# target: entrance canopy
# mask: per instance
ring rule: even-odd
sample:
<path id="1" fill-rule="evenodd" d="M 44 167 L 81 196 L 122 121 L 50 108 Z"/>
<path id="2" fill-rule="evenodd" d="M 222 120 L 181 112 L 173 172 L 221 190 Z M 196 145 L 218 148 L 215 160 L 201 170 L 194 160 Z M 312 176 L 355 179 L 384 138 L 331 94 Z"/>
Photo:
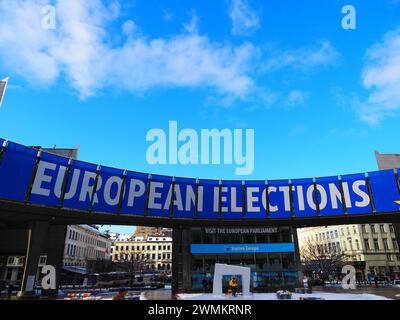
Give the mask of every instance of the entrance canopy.
<path id="1" fill-rule="evenodd" d="M 113 168 L 62 157 L 39 150 L 0 139 L 0 199 L 18 203 L 43 206 L 85 213 L 106 214 L 115 218 L 114 223 L 118 224 L 118 219 L 129 216 L 144 217 L 149 221 L 153 219 L 174 220 L 264 221 L 285 220 L 291 221 L 305 218 L 363 216 L 387 214 L 398 215 L 400 210 L 399 176 L 397 170 L 390 170 L 316 178 L 247 181 L 233 180 L 215 180 L 177 177 L 156 175 Z"/>

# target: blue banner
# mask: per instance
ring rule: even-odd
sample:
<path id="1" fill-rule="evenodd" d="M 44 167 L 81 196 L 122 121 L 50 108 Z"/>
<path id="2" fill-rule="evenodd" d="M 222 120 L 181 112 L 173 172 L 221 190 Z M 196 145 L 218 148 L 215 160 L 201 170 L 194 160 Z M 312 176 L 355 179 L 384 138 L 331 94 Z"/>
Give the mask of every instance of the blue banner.
<path id="1" fill-rule="evenodd" d="M 68 180 L 65 194 L 64 195 L 63 207 L 75 209 L 86 210 L 90 210 L 91 200 L 94 192 L 94 188 L 96 177 L 97 165 L 76 160 L 73 160 L 68 178 Z M 94 194 L 93 202 L 98 202 L 98 198 L 96 194 Z"/>
<path id="2" fill-rule="evenodd" d="M 62 194 L 64 183 L 66 177 L 69 159 L 45 152 L 42 152 L 36 173 L 29 200 L 32 203 L 49 205 L 50 206 L 58 206 L 61 204 L 60 199 Z"/>
<path id="3" fill-rule="evenodd" d="M 222 181 L 221 196 L 220 198 L 221 204 L 222 219 L 238 219 L 243 217 L 243 186 L 241 181 Z"/>
<path id="4" fill-rule="evenodd" d="M 191 253 L 196 254 L 206 254 L 215 253 L 219 254 L 252 253 L 270 253 L 291 252 L 295 251 L 294 243 L 260 243 L 256 244 L 191 244 Z"/>
<path id="5" fill-rule="evenodd" d="M 96 194 L 97 198 L 93 202 L 93 210 L 96 211 L 112 213 L 116 213 L 118 212 L 123 183 L 123 177 L 124 171 L 122 170 L 109 167 L 104 167 L 102 166 L 100 170 L 97 182 L 97 190 Z"/>
<path id="6" fill-rule="evenodd" d="M 121 208 L 121 214 L 136 215 L 143 216 L 146 210 L 147 206 L 146 199 L 147 201 L 148 178 L 148 174 L 136 172 L 128 171 L 125 178 L 124 191 L 124 195 Z"/>
<path id="7" fill-rule="evenodd" d="M 292 193 L 294 212 L 296 217 L 310 217 L 317 216 L 317 200 L 315 196 L 316 191 L 313 179 L 309 178 L 310 179 L 296 179 L 291 181 L 292 185 Z"/>
<path id="8" fill-rule="evenodd" d="M 359 214 L 372 213 L 372 209 L 367 187 L 365 174 L 353 174 L 341 176 L 344 199 L 346 204 L 347 214 L 351 215 L 354 214 Z"/>
<path id="9" fill-rule="evenodd" d="M 345 214 L 373 214 L 373 204 L 377 213 L 400 212 L 400 194 L 398 181 L 393 170 L 380 171 L 368 173 L 368 179 L 364 173 L 339 176 L 289 180 L 249 181 L 225 181 L 200 179 L 196 185 L 196 179 L 188 178 L 173 178 L 169 176 L 153 175 L 150 182 L 148 174 L 128 171 L 107 167 L 103 167 L 73 159 L 68 171 L 69 159 L 43 151 L 38 159 L 38 150 L 9 142 L 7 147 L 1 148 L 0 161 L 0 199 L 23 202 L 27 199 L 30 203 L 57 207 L 61 205 L 66 208 L 119 214 L 161 217 L 212 219 L 281 219 L 322 216 L 341 216 Z M 0 146 L 5 142 L 0 138 Z"/>
<path id="10" fill-rule="evenodd" d="M 267 200 L 266 192 L 267 188 L 266 185 L 266 181 L 245 181 L 245 195 L 246 193 L 245 201 L 245 206 L 246 218 L 253 219 L 265 219 L 267 216 L 267 204 L 266 200 Z"/>
<path id="11" fill-rule="evenodd" d="M 269 180 L 267 189 L 268 193 L 269 209 L 270 218 L 289 218 L 292 216 L 291 212 L 290 193 L 289 180 Z"/>
<path id="12" fill-rule="evenodd" d="M 201 179 L 199 181 L 199 185 L 198 189 L 199 193 L 198 198 L 199 203 L 198 212 L 198 218 L 213 219 L 218 218 L 219 210 L 219 180 L 209 180 Z"/>
<path id="13" fill-rule="evenodd" d="M 0 198 L 23 202 L 29 187 L 29 184 L 34 171 L 36 159 L 38 152 L 38 150 L 30 148 L 10 142 L 9 142 L 2 159 L 0 163 Z"/>
<path id="14" fill-rule="evenodd" d="M 196 208 L 196 179 L 186 178 L 175 178 L 174 187 L 173 210 L 173 216 L 179 218 L 193 218 L 195 214 Z"/>
<path id="15" fill-rule="evenodd" d="M 400 211 L 400 196 L 398 183 L 396 180 L 395 174 L 393 170 L 384 170 L 386 171 L 373 172 L 369 172 L 368 174 L 376 212 L 387 212 Z"/>
<path id="16" fill-rule="evenodd" d="M 340 183 L 337 175 L 332 177 L 325 177 L 317 178 L 316 181 L 318 192 L 319 202 L 320 216 L 334 216 L 343 215 L 344 213 L 343 209 L 344 205 L 342 200 Z M 324 200 L 326 195 L 326 201 Z"/>
<path id="17" fill-rule="evenodd" d="M 172 191 L 172 177 L 159 175 L 152 175 L 151 179 L 149 192 L 148 199 L 148 216 L 152 216 L 167 217 L 171 215 Z"/>

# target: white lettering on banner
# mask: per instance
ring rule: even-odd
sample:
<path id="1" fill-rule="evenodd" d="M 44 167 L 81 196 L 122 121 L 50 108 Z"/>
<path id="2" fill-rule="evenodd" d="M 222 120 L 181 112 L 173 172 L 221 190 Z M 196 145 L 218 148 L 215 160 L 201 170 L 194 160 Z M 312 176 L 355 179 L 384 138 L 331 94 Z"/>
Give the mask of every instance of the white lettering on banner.
<path id="1" fill-rule="evenodd" d="M 140 197 L 144 195 L 146 186 L 145 185 L 143 181 L 135 179 L 131 179 L 130 182 L 129 192 L 127 206 L 129 207 L 133 207 L 134 205 L 134 199 Z M 136 187 L 138 187 L 137 191 L 136 188 Z"/>
<path id="2" fill-rule="evenodd" d="M 204 186 L 185 183 L 184 184 L 174 183 L 173 193 L 171 183 L 167 184 L 162 182 L 151 181 L 148 197 L 148 209 L 168 210 L 172 200 L 173 207 L 180 211 L 192 212 L 197 203 L 197 212 L 204 212 L 204 201 L 212 202 L 212 209 L 214 213 L 219 212 L 219 207 L 224 214 L 230 212 L 237 213 L 242 212 L 242 194 L 240 185 L 232 186 L 213 186 L 210 193 L 205 196 L 204 191 Z M 121 193 L 123 180 L 121 176 L 112 176 L 105 178 L 99 174 L 95 192 L 94 188 L 96 173 L 91 171 L 83 171 L 79 169 L 73 169 L 70 174 L 67 189 L 63 199 L 74 199 L 81 202 L 88 202 L 94 194 L 94 203 L 98 203 L 98 196 L 101 195 L 107 205 L 112 206 L 118 205 Z M 304 185 L 292 186 L 293 196 L 297 203 L 296 211 L 300 212 L 310 208 L 316 211 L 317 204 L 314 195 L 315 187 L 317 192 L 319 209 L 323 210 L 327 208 L 337 209 L 342 202 L 341 192 L 335 183 L 330 183 L 325 186 L 318 184 L 310 185 L 305 189 Z M 60 199 L 65 173 L 67 167 L 40 160 L 33 184 L 31 194 L 48 198 L 52 193 Z M 363 208 L 371 204 L 368 193 L 362 189 L 366 187 L 366 181 L 361 179 L 350 182 L 346 181 L 342 182 L 344 199 L 348 209 L 352 207 Z M 287 212 L 291 210 L 290 191 L 290 185 L 268 186 L 269 207 L 270 213 Z M 265 212 L 267 206 L 266 199 L 267 188 L 263 188 L 260 195 L 260 187 L 245 187 L 243 198 L 246 202 L 246 211 L 252 213 Z M 126 188 L 121 199 L 127 197 L 127 207 L 135 207 L 136 199 L 146 197 L 146 183 L 138 179 L 131 178 L 126 184 Z"/>
<path id="3" fill-rule="evenodd" d="M 32 189 L 32 193 L 44 196 L 48 196 L 50 195 L 50 191 L 51 190 L 42 188 L 42 183 L 44 182 L 48 183 L 51 182 L 52 176 L 48 175 L 45 174 L 46 169 L 54 171 L 56 168 L 56 164 L 43 161 L 40 161 L 38 166 L 36 175 L 34 183 Z"/>
<path id="4" fill-rule="evenodd" d="M 329 191 L 330 195 L 331 203 L 333 209 L 338 209 L 338 200 L 342 203 L 341 193 L 340 191 L 334 183 L 329 183 L 328 188 L 329 186 Z"/>
<path id="5" fill-rule="evenodd" d="M 247 211 L 250 212 L 259 212 L 258 208 L 257 207 L 253 207 L 253 202 L 254 202 L 258 201 L 258 197 L 253 196 L 253 193 L 259 192 L 259 188 L 257 187 L 248 187 L 247 189 L 246 187 L 247 193 Z"/>
<path id="6" fill-rule="evenodd" d="M 284 207 L 285 211 L 291 211 L 290 204 L 290 194 L 289 190 L 290 190 L 289 186 L 280 186 L 279 189 L 279 191 L 283 193 L 284 197 Z"/>
<path id="7" fill-rule="evenodd" d="M 160 209 L 162 208 L 162 204 L 158 203 L 155 203 L 156 198 L 157 199 L 161 199 L 162 193 L 158 192 L 156 192 L 156 188 L 163 188 L 163 186 L 164 184 L 160 182 L 156 182 L 152 181 L 150 184 L 149 201 L 148 208 L 151 209 Z"/>
<path id="8" fill-rule="evenodd" d="M 123 179 L 121 177 L 115 176 L 111 176 L 106 182 L 104 188 L 104 199 L 107 204 L 111 206 L 117 205 L 119 202 L 120 194 L 121 192 Z M 112 185 L 116 184 L 118 189 L 116 194 L 114 198 L 111 197 L 111 193 Z"/>
<path id="9" fill-rule="evenodd" d="M 270 201 L 269 204 L 269 211 L 272 212 L 277 212 L 278 210 L 278 206 L 276 205 L 272 205 Z M 270 193 L 273 192 L 277 192 L 277 188 L 272 186 L 270 187 L 268 187 L 268 196 L 270 196 Z"/>
<path id="10" fill-rule="evenodd" d="M 352 188 L 355 194 L 361 197 L 362 201 L 356 201 L 355 203 L 356 207 L 364 207 L 368 206 L 370 202 L 369 195 L 360 189 L 361 186 L 366 186 L 366 182 L 362 180 L 358 180 L 353 183 Z"/>

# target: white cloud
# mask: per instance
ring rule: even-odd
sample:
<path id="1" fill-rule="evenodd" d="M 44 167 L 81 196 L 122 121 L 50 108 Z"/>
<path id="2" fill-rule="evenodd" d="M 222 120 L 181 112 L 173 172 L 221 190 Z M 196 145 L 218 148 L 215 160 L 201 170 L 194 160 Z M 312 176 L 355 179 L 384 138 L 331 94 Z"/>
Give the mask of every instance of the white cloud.
<path id="1" fill-rule="evenodd" d="M 341 56 L 332 45 L 330 42 L 325 40 L 325 41 L 320 42 L 317 46 L 300 48 L 301 49 L 289 50 L 274 54 L 274 57 L 266 61 L 263 66 L 263 71 L 275 71 L 287 67 L 291 67 L 295 69 L 306 70 L 312 68 L 331 64 L 335 62 Z"/>
<path id="2" fill-rule="evenodd" d="M 286 105 L 290 106 L 294 106 L 303 104 L 306 100 L 308 98 L 308 94 L 309 93 L 298 90 L 292 90 L 288 95 L 286 99 Z"/>
<path id="3" fill-rule="evenodd" d="M 361 119 L 366 122 L 373 125 L 379 124 L 385 118 L 395 115 L 400 109 L 400 28 L 386 34 L 381 42 L 374 45 L 367 51 L 367 60 L 361 76 L 364 87 L 369 90 L 369 95 L 367 99 L 363 100 L 359 98 L 354 98 L 354 104 Z"/>
<path id="4" fill-rule="evenodd" d="M 21 0 L 9 2 L 0 2 L 0 61 L 6 71 L 16 73 L 31 83 L 48 86 L 54 84 L 60 76 L 65 76 L 70 85 L 84 98 L 94 95 L 99 89 L 109 86 L 116 87 L 138 93 L 156 87 L 204 87 L 211 88 L 222 95 L 228 95 L 241 98 L 248 94 L 253 86 L 253 81 L 249 74 L 250 61 L 257 51 L 253 44 L 247 43 L 237 46 L 212 42 L 208 37 L 196 34 L 197 19 L 194 15 L 188 27 L 190 32 L 168 38 L 149 39 L 141 35 L 135 35 L 136 24 L 129 20 L 123 23 L 121 28 L 128 38 L 118 47 L 112 45 L 112 37 L 107 28 L 119 15 L 119 6 L 117 1 L 78 1 L 56 0 L 57 30 L 44 30 L 41 26 L 41 8 L 47 1 Z"/>
<path id="5" fill-rule="evenodd" d="M 230 6 L 229 11 L 229 15 L 232 21 L 232 34 L 241 36 L 248 35 L 252 32 L 256 30 L 260 27 L 260 20 L 258 16 L 257 12 L 250 8 L 246 0 L 232 0 Z"/>
<path id="6" fill-rule="evenodd" d="M 50 86 L 55 84 L 61 79 L 77 92 L 82 99 L 97 94 L 100 89 L 112 87 L 137 94 L 141 94 L 153 88 L 202 88 L 209 89 L 228 106 L 240 99 L 251 101 L 257 98 L 265 105 L 275 104 L 280 95 L 266 87 L 259 88 L 255 80 L 256 69 L 260 69 L 261 51 L 250 42 L 244 42 L 240 45 L 212 41 L 209 37 L 199 33 L 197 16 L 193 14 L 183 33 L 163 38 L 151 38 L 144 35 L 133 20 L 122 20 L 119 2 L 112 0 L 73 1 L 67 0 L 56 0 L 57 26 L 56 30 L 44 30 L 41 25 L 41 7 L 48 4 L 48 0 L 26 0 L 0 1 L 0 71 L 21 77 L 31 85 Z M 288 66 L 297 67 L 313 67 L 331 63 L 338 55 L 332 45 L 327 41 L 314 48 L 305 48 L 284 52 L 273 56 L 267 63 L 267 72 Z M 287 99 L 292 103 L 299 103 L 305 98 L 294 91 Z M 246 5 L 244 12 L 252 12 Z M 115 30 L 120 30 L 120 34 L 116 34 Z"/>

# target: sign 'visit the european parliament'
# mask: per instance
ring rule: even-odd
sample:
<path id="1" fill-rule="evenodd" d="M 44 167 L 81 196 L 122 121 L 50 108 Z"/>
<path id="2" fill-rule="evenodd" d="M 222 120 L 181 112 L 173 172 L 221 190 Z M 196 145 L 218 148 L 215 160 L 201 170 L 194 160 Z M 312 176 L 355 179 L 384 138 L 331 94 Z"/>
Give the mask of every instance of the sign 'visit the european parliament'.
<path id="1" fill-rule="evenodd" d="M 397 170 L 392 170 L 328 177 L 284 180 L 237 181 L 231 180 L 227 181 L 184 178 L 146 174 L 107 167 L 70 159 L 40 151 L 0 139 L 0 198 L 15 201 L 81 210 L 129 215 L 140 215 L 161 217 L 211 219 L 215 218 L 230 219 L 264 219 L 304 217 L 383 213 L 400 211 L 400 196 Z"/>

